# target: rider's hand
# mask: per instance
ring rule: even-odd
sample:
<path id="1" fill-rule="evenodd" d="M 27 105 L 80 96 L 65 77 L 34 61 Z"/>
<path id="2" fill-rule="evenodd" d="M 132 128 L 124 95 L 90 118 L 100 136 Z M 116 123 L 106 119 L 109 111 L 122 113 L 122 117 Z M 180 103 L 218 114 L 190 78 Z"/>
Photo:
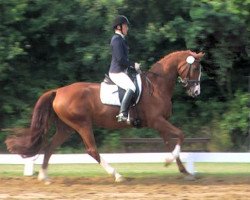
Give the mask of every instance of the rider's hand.
<path id="1" fill-rule="evenodd" d="M 136 69 L 137 73 L 141 73 L 142 72 L 140 68 L 140 64 L 139 63 L 135 63 L 134 68 L 135 66 L 135 71 Z"/>

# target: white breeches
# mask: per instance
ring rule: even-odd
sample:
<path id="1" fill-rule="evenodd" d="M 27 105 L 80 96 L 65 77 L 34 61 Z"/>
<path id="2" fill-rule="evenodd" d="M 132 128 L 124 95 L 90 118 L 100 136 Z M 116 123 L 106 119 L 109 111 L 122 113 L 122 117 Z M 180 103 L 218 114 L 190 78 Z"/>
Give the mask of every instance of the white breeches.
<path id="1" fill-rule="evenodd" d="M 134 84 L 128 76 L 123 72 L 119 72 L 121 73 L 109 73 L 109 76 L 114 83 L 120 87 L 126 90 L 131 89 L 134 93 L 136 89 Z"/>

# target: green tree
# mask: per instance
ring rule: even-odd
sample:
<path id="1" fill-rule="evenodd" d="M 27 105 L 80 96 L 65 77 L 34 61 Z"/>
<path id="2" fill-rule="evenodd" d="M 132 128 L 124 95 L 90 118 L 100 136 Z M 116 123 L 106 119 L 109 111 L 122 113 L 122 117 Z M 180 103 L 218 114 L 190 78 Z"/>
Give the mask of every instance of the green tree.
<path id="1" fill-rule="evenodd" d="M 45 91 L 78 81 L 93 81 L 100 82 L 109 68 L 110 56 L 109 41 L 112 34 L 111 24 L 114 17 L 117 13 L 127 15 L 131 23 L 129 38 L 131 60 L 142 62 L 144 71 L 166 54 L 176 50 L 189 49 L 198 51 L 202 50 L 207 54 L 202 63 L 203 67 L 202 94 L 196 101 L 185 94 L 181 85 L 177 84 L 174 96 L 174 114 L 171 121 L 185 131 L 188 136 L 207 135 L 213 137 L 214 144 L 213 148 L 228 150 L 239 148 L 241 143 L 247 136 L 247 128 L 249 108 L 245 105 L 249 102 L 246 74 L 248 76 L 250 60 L 249 55 L 250 2 L 246 0 L 233 0 L 229 1 L 211 0 L 196 1 L 192 0 L 157 0 L 121 0 L 117 1 L 109 0 L 12 0 L 6 1 L 0 0 L 0 124 L 1 128 L 21 126 L 28 125 L 32 109 L 37 98 Z M 103 141 L 108 144 L 109 138 L 114 136 L 113 144 L 119 139 L 118 132 L 112 132 L 110 137 L 104 130 L 98 129 L 97 136 L 99 144 Z M 130 135 L 144 136 L 140 130 L 131 130 L 126 134 Z M 145 131 L 147 136 L 152 137 L 155 132 Z M 244 108 L 244 113 L 236 110 Z M 3 134 L 1 134 L 0 140 L 4 140 Z M 74 137 L 70 143 L 76 143 Z M 115 148 L 116 144 L 111 145 Z"/>
<path id="2" fill-rule="evenodd" d="M 24 14 L 27 8 L 27 0 L 15 1 L 16 0 L 9 1 L 5 1 L 1 0 L 0 3 L 0 62 L 0 102 L 0 126 L 7 125 L 13 122 L 14 118 L 20 114 L 28 109 L 28 104 L 24 102 L 20 99 L 20 95 L 23 94 L 21 90 L 25 90 L 24 86 L 22 82 L 18 83 L 20 79 L 20 76 L 26 76 L 27 73 L 22 63 L 18 62 L 19 57 L 26 55 L 26 53 L 23 48 L 23 42 L 26 38 L 22 33 L 19 26 L 25 19 Z M 8 117 L 8 119 L 5 118 Z"/>

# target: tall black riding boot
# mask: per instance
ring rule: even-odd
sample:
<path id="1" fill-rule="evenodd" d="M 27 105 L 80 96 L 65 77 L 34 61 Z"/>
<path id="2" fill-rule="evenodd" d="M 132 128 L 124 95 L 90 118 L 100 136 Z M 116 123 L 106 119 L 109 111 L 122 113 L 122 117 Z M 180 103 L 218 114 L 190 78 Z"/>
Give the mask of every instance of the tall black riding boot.
<path id="1" fill-rule="evenodd" d="M 128 111 L 130 106 L 131 100 L 134 94 L 133 90 L 129 89 L 128 89 L 125 94 L 124 96 L 121 104 L 119 116 L 118 114 L 117 117 L 118 122 L 125 121 L 127 121 L 128 117 Z"/>

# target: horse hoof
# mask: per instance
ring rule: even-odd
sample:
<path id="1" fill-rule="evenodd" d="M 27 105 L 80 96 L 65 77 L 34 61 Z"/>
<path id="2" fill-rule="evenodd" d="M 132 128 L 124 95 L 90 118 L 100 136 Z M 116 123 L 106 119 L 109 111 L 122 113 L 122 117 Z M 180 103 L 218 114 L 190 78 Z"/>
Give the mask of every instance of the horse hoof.
<path id="1" fill-rule="evenodd" d="M 171 157 L 172 158 L 168 157 L 170 158 L 166 158 L 165 161 L 166 164 L 165 165 L 171 164 L 175 159 Z"/>
<path id="2" fill-rule="evenodd" d="M 41 182 L 44 182 L 45 185 L 50 185 L 51 184 L 51 180 L 49 178 L 45 177 L 38 177 L 38 179 L 37 180 Z"/>
<path id="3" fill-rule="evenodd" d="M 116 178 L 115 182 L 120 183 L 126 181 L 126 180 L 123 176 L 119 176 L 121 177 Z"/>
<path id="4" fill-rule="evenodd" d="M 42 182 L 43 181 L 47 180 L 46 179 L 46 178 L 38 176 L 37 180 Z"/>
<path id="5" fill-rule="evenodd" d="M 196 177 L 193 175 L 189 174 L 185 176 L 184 179 L 184 180 L 188 181 L 192 181 L 196 180 Z"/>
<path id="6" fill-rule="evenodd" d="M 164 165 L 166 167 L 168 167 L 173 163 L 169 162 L 166 161 Z"/>
<path id="7" fill-rule="evenodd" d="M 50 185 L 52 182 L 48 179 L 44 181 L 45 186 L 46 185 Z"/>
<path id="8" fill-rule="evenodd" d="M 48 180 L 47 171 L 43 169 L 40 169 L 39 173 L 38 174 L 38 178 L 37 176 L 38 181 L 44 181 Z"/>

